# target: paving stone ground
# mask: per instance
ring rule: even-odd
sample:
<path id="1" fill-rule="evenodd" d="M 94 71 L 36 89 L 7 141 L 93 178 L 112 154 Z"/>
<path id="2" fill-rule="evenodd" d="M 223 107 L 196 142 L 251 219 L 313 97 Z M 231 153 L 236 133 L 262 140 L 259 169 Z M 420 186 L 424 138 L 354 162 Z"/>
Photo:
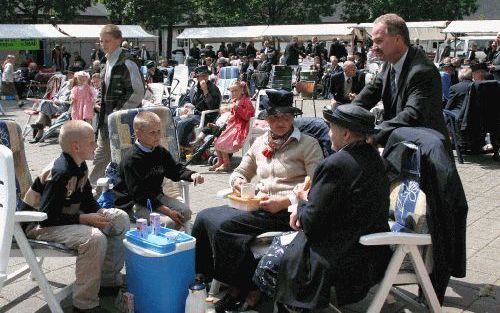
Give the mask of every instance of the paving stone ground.
<path id="1" fill-rule="evenodd" d="M 500 312 L 500 164 L 492 161 L 489 154 L 479 156 L 465 156 L 465 164 L 456 164 L 465 189 L 469 207 L 467 226 L 467 277 L 458 279 L 451 278 L 442 312 L 459 312 L 492 313 Z M 0 313 L 41 313 L 50 312 L 36 284 L 26 275 L 0 291 Z M 224 204 L 224 200 L 217 199 L 215 195 L 217 191 L 228 187 L 228 174 L 216 174 L 208 171 L 208 166 L 195 164 L 192 168 L 202 173 L 206 179 L 205 184 L 191 188 L 191 208 L 195 214 L 208 207 Z M 25 143 L 25 150 L 33 178 L 61 151 L 55 140 L 50 140 L 44 143 L 34 144 Z M 56 286 L 60 287 L 71 282 L 74 277 L 74 258 L 47 258 L 42 267 L 51 282 Z M 24 127 L 28 117 L 13 101 L 1 101 L 7 116 L 0 115 L 0 119 L 7 118 L 15 120 Z M 398 299 L 395 304 L 384 306 L 383 312 L 421 312 L 419 310 Z M 340 308 L 340 312 L 365 312 L 369 298 L 356 304 Z M 24 258 L 10 258 L 9 271 L 15 270 L 24 264 Z M 304 106 L 305 116 L 313 116 L 312 105 L 308 102 Z M 66 312 L 71 312 L 71 299 L 67 299 L 62 302 Z M 316 108 L 319 113 L 326 101 L 316 101 Z M 269 312 L 269 305 L 263 305 L 258 312 Z M 237 154 L 234 160 L 234 166 L 239 162 L 241 154 Z M 416 288 L 407 288 L 415 294 Z M 112 302 L 108 298 L 105 302 Z"/>

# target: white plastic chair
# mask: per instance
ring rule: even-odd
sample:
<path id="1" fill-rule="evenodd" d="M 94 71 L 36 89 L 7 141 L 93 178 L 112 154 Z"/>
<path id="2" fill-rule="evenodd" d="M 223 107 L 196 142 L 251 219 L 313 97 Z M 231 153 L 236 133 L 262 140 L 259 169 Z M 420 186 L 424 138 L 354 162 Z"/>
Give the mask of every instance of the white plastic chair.
<path id="1" fill-rule="evenodd" d="M 391 210 L 395 209 L 395 215 L 402 216 L 391 227 L 392 232 L 379 233 L 362 236 L 359 242 L 363 245 L 371 246 L 382 245 L 391 245 L 394 251 L 384 277 L 380 283 L 377 291 L 366 313 L 379 313 L 388 295 L 391 290 L 406 301 L 410 302 L 418 306 L 423 306 L 393 286 L 402 285 L 418 284 L 421 288 L 426 299 L 430 312 L 441 312 L 441 307 L 435 292 L 428 273 L 432 271 L 432 264 L 431 247 L 432 243 L 431 236 L 428 232 L 426 220 L 426 196 L 419 188 L 420 171 L 418 147 L 410 143 L 400 143 L 413 151 L 401 162 L 407 166 L 403 171 L 401 182 L 393 183 L 391 194 Z M 404 260 L 408 256 L 411 261 L 412 267 Z M 421 255 L 425 256 L 425 261 Z"/>
<path id="2" fill-rule="evenodd" d="M 1 246 L 0 255 L 0 288 L 9 284 L 30 271 L 37 282 L 46 300 L 51 312 L 63 313 L 60 302 L 70 294 L 72 289 L 72 284 L 61 289 L 58 293 L 54 293 L 41 267 L 41 260 L 37 259 L 37 256 L 56 256 L 57 250 L 45 250 L 46 255 L 37 250 L 36 254 L 25 234 L 20 223 L 33 222 L 40 222 L 48 218 L 46 213 L 31 211 L 16 212 L 16 187 L 13 155 L 10 149 L 0 144 L 0 242 Z M 12 238 L 14 238 L 22 256 L 25 258 L 28 265 L 8 275 L 7 271 L 8 261 L 10 256 L 17 256 L 15 249 L 12 249 Z"/>

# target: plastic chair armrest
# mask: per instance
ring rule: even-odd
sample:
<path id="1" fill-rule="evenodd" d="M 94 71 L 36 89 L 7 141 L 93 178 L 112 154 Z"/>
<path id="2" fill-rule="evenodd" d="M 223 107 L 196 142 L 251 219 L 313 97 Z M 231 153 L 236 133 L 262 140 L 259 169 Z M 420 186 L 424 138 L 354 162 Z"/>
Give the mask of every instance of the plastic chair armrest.
<path id="1" fill-rule="evenodd" d="M 207 114 L 217 112 L 219 112 L 219 109 L 215 109 L 211 110 L 205 110 L 201 112 L 200 124 L 199 125 L 196 129 L 199 130 L 201 130 L 205 124 L 205 119 Z"/>
<path id="2" fill-rule="evenodd" d="M 39 222 L 43 221 L 47 219 L 47 214 L 43 212 L 31 211 L 23 211 L 19 212 L 15 212 L 14 221 L 17 222 Z"/>
<path id="3" fill-rule="evenodd" d="M 405 233 L 387 232 L 382 233 L 378 233 L 362 236 L 359 241 L 363 245 L 368 245 L 366 246 L 377 245 L 431 245 L 432 243 L 430 234 L 419 234 Z"/>

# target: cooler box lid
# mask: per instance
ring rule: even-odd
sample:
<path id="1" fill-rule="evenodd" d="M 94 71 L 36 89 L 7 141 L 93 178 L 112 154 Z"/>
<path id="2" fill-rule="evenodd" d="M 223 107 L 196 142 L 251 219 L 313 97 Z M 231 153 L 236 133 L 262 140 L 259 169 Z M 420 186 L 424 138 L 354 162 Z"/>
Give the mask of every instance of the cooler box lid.
<path id="1" fill-rule="evenodd" d="M 176 250 L 177 244 L 192 241 L 194 238 L 182 232 L 163 227 L 160 228 L 160 235 L 155 235 L 151 233 L 151 228 L 152 227 L 148 226 L 148 234 L 147 238 L 140 237 L 139 231 L 136 229 L 130 230 L 126 233 L 125 237 L 128 242 L 145 249 L 156 252 L 162 254 L 168 253 Z"/>

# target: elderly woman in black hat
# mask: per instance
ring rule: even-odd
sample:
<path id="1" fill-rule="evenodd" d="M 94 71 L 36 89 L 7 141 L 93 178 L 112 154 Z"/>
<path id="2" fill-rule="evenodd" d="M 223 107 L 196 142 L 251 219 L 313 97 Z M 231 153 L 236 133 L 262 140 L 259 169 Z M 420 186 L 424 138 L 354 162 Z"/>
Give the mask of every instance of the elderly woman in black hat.
<path id="1" fill-rule="evenodd" d="M 315 171 L 311 186 L 300 185 L 294 191 L 300 200 L 297 210 L 290 215 L 290 227 L 298 231 L 290 244 L 277 249 L 273 249 L 280 241 L 275 241 L 270 251 L 277 251 L 270 255 L 266 255 L 261 261 L 254 277 L 256 284 L 279 303 L 284 304 L 294 311 L 313 311 L 327 307 L 330 301 L 330 289 L 334 286 L 337 304 L 341 305 L 356 302 L 364 298 L 371 286 L 375 285 L 384 275 L 391 253 L 387 246 L 364 246 L 359 243 L 360 237 L 367 234 L 388 231 L 389 181 L 385 174 L 383 162 L 377 150 L 366 142 L 367 136 L 375 133 L 375 117 L 368 111 L 358 106 L 348 104 L 339 106 L 334 110 L 327 108 L 323 111 L 324 117 L 329 124 L 332 147 L 336 152 L 324 160 Z"/>
<path id="2" fill-rule="evenodd" d="M 235 309 L 239 302 L 243 303 L 246 295 L 248 305 L 253 306 L 258 302 L 258 288 L 253 284 L 252 279 L 257 263 L 250 249 L 250 244 L 256 236 L 269 231 L 290 231 L 288 208 L 298 202 L 293 190 L 298 184 L 303 182 L 306 176 L 312 176 L 323 155 L 317 140 L 299 131 L 293 124 L 294 116 L 302 113 L 299 109 L 292 106 L 293 94 L 286 91 L 268 90 L 269 108 L 258 115 L 258 119 L 264 119 L 269 123 L 270 131 L 256 139 L 254 143 L 230 177 L 230 184 L 236 193 L 240 193 L 242 184 L 253 181 L 261 199 L 258 210 L 250 212 L 239 210 L 225 206 L 206 209 L 198 214 L 191 234 L 197 239 L 196 248 L 196 271 L 208 278 L 214 278 L 231 286 L 231 290 L 216 305 L 217 312 Z"/>
<path id="3" fill-rule="evenodd" d="M 177 124 L 177 133 L 180 145 L 185 147 L 189 146 L 194 128 L 200 123 L 202 111 L 209 110 L 219 109 L 222 97 L 219 90 L 209 79 L 210 72 L 208 67 L 204 65 L 196 67 L 195 74 L 197 82 L 189 91 L 187 96 L 186 103 L 191 103 L 195 109 L 193 114 L 186 118 L 182 119 L 179 117 L 176 118 Z M 205 124 L 211 122 L 212 124 L 216 120 L 218 113 L 210 113 L 206 115 Z"/>

